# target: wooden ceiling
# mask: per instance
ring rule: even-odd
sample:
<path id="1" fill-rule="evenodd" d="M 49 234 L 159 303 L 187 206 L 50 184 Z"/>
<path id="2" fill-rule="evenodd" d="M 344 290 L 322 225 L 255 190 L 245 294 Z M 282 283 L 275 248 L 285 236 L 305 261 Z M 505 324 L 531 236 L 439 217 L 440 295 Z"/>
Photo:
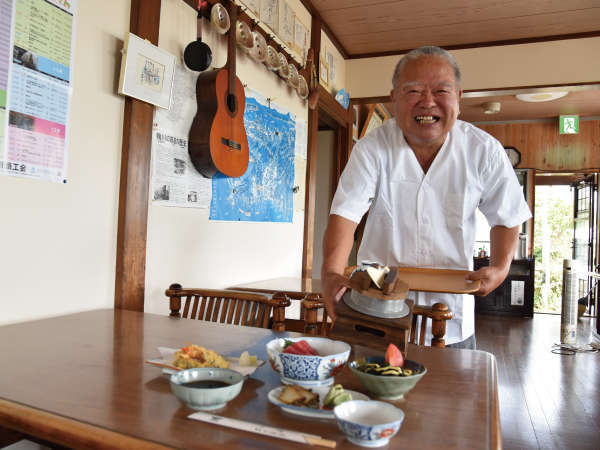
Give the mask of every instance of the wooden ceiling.
<path id="1" fill-rule="evenodd" d="M 600 2 L 596 0 L 433 0 L 426 2 L 419 0 L 374 0 L 369 2 L 362 0 L 302 0 L 305 4 L 309 3 L 320 16 L 328 33 L 334 36 L 343 55 L 348 58 L 368 57 L 404 53 L 408 50 L 424 45 L 436 45 L 449 49 L 468 48 L 494 45 L 544 41 L 569 38 L 600 36 Z"/>
<path id="2" fill-rule="evenodd" d="M 460 108 L 461 112 L 459 118 L 468 122 L 507 121 L 526 120 L 555 119 L 560 115 L 574 114 L 584 117 L 600 117 L 600 89 L 596 86 L 586 86 L 586 89 L 573 89 L 564 97 L 550 101 L 542 102 L 524 102 L 516 98 L 514 94 L 509 94 L 482 96 L 469 96 L 469 92 L 461 99 Z M 488 102 L 500 102 L 500 112 L 493 114 L 486 114 L 484 104 Z M 556 91 L 564 91 L 569 89 L 557 88 Z"/>

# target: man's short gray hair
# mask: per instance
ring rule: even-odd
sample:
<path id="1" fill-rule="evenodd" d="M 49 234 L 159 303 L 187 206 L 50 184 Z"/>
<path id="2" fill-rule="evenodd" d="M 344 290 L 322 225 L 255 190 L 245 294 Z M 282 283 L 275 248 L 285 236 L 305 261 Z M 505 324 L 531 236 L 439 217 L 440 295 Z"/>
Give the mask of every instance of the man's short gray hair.
<path id="1" fill-rule="evenodd" d="M 392 80 L 393 87 L 396 88 L 397 81 L 401 72 L 409 61 L 418 59 L 427 56 L 435 56 L 444 58 L 450 63 L 454 71 L 456 82 L 459 87 L 461 80 L 461 72 L 455 60 L 451 54 L 442 48 L 435 46 L 424 46 L 419 48 L 412 50 L 401 58 L 395 68 Z"/>

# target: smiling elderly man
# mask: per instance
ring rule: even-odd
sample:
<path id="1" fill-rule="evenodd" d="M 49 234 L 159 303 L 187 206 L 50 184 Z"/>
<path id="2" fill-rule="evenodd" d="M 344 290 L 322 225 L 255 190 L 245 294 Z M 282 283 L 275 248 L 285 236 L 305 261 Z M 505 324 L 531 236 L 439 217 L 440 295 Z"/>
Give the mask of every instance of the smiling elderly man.
<path id="1" fill-rule="evenodd" d="M 491 248 L 490 265 L 468 275 L 471 280 L 481 280 L 481 288 L 475 295 L 486 295 L 502 283 L 508 272 L 517 241 L 519 225 L 531 216 L 521 188 L 502 146 L 496 139 L 470 124 L 457 120 L 461 94 L 459 68 L 451 55 L 439 47 L 422 47 L 406 54 L 397 65 L 393 77 L 392 97 L 395 120 L 389 120 L 367 135 L 356 144 L 336 190 L 324 239 L 324 260 L 322 271 L 324 298 L 328 313 L 335 317 L 335 305 L 349 285 L 343 274 L 353 243 L 354 232 L 364 213 L 369 212 L 357 261 L 374 261 L 389 266 L 408 266 L 472 270 L 475 233 L 475 212 L 478 207 L 489 221 Z M 447 325 L 446 342 L 456 347 L 475 348 L 474 325 L 474 299 L 471 295 L 412 292 L 408 295 L 417 303 L 429 305 L 439 301 L 446 303 L 455 316 Z"/>

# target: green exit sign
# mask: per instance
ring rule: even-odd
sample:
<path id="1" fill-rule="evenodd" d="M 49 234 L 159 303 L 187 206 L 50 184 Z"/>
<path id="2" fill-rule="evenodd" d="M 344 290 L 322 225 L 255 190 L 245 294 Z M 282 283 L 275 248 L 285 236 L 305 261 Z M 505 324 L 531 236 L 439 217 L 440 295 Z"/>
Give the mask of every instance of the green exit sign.
<path id="1" fill-rule="evenodd" d="M 579 130 L 579 119 L 578 115 L 561 115 L 559 118 L 559 134 L 578 134 Z"/>

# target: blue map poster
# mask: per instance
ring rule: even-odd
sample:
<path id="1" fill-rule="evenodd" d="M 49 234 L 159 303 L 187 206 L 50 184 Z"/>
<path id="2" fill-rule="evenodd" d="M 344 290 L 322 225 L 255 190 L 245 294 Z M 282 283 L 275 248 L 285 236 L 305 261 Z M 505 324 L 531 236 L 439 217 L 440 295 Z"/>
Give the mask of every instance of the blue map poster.
<path id="1" fill-rule="evenodd" d="M 256 98 L 247 96 L 244 117 L 244 121 L 249 147 L 249 163 L 247 171 L 241 178 L 231 178 L 218 173 L 212 177 L 212 195 L 210 213 L 210 220 L 270 222 L 292 222 L 293 214 L 293 199 L 295 132 L 295 119 L 293 115 Z"/>

